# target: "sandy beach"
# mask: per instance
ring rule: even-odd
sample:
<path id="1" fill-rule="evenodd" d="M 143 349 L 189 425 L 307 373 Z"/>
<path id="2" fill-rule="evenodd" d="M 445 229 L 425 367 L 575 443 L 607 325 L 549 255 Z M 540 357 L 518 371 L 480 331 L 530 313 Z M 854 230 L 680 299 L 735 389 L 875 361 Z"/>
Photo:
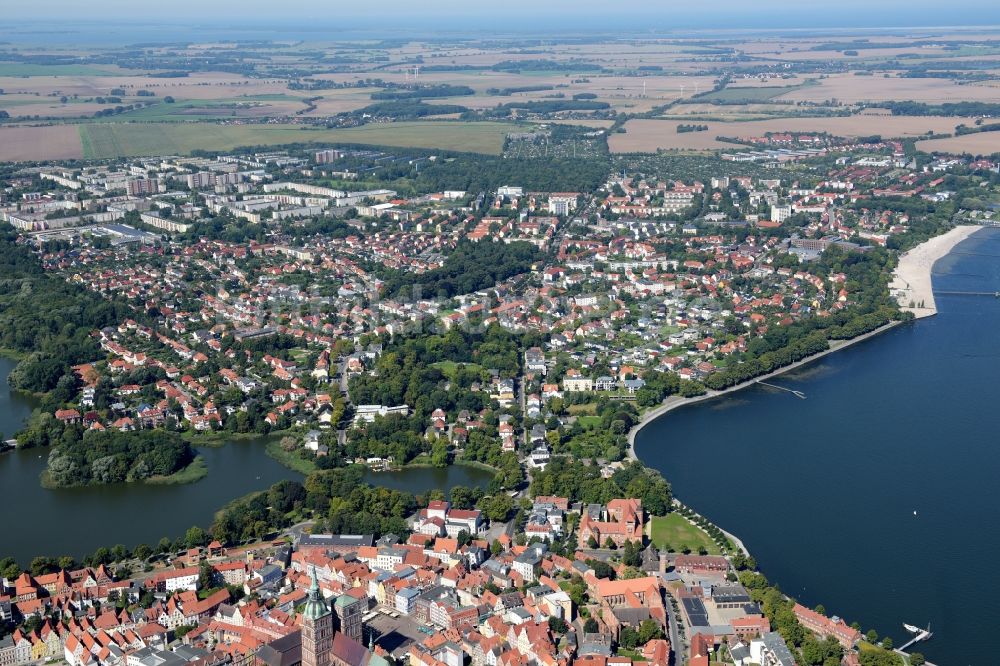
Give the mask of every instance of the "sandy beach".
<path id="1" fill-rule="evenodd" d="M 936 314 L 932 285 L 932 269 L 936 261 L 945 256 L 958 244 L 983 227 L 963 224 L 942 235 L 929 240 L 902 255 L 889 287 L 900 303 L 902 310 L 913 312 L 916 318 L 927 317 Z M 758 382 L 793 370 L 818 360 L 825 356 L 880 334 L 898 325 L 898 320 L 853 339 L 832 341 L 828 350 L 729 388 L 719 391 L 710 390 L 704 395 L 691 398 L 684 398 L 676 395 L 670 396 L 661 404 L 645 413 L 639 422 L 629 431 L 627 459 L 638 460 L 635 450 L 635 438 L 641 429 L 664 414 L 684 406 L 715 399 L 747 388 Z M 743 542 L 730 533 L 726 533 L 742 551 L 750 554 Z M 910 299 L 916 304 L 922 303 L 923 307 L 909 308 Z"/>
<path id="2" fill-rule="evenodd" d="M 917 319 L 936 314 L 932 285 L 932 268 L 936 261 L 945 256 L 958 244 L 983 227 L 975 225 L 962 225 L 954 228 L 948 232 L 924 242 L 901 256 L 889 288 L 900 303 L 902 310 L 913 312 Z M 782 374 L 819 359 L 826 355 L 884 332 L 900 322 L 893 322 L 868 333 L 849 340 L 832 341 L 828 350 L 729 388 L 719 391 L 709 391 L 704 395 L 691 398 L 683 398 L 679 396 L 670 396 L 660 405 L 644 414 L 641 420 L 628 434 L 628 456 L 635 460 L 634 441 L 637 433 L 646 425 L 665 413 L 686 405 L 713 399 L 748 387 L 760 381 Z M 911 300 L 916 304 L 915 308 L 908 307 Z"/>
<path id="3" fill-rule="evenodd" d="M 946 233 L 929 240 L 901 255 L 892 281 L 889 286 L 891 292 L 896 298 L 902 310 L 912 312 L 916 318 L 932 316 L 937 313 L 932 284 L 932 269 L 936 261 L 945 256 L 958 244 L 983 227 L 974 225 L 958 226 Z"/>

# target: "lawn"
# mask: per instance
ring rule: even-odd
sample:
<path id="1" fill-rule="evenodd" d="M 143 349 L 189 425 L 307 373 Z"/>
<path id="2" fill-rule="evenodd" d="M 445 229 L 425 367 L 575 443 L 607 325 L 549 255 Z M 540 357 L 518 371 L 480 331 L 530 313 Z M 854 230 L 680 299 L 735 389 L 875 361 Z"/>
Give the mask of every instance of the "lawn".
<path id="1" fill-rule="evenodd" d="M 578 404 L 570 405 L 566 407 L 568 413 L 572 415 L 592 415 L 596 414 L 597 407 L 597 403 L 586 403 L 582 404 Z"/>
<path id="2" fill-rule="evenodd" d="M 601 417 L 594 415 L 582 415 L 577 418 L 577 422 L 583 427 L 589 428 L 594 427 L 600 425 L 601 421 Z"/>
<path id="3" fill-rule="evenodd" d="M 697 553 L 702 546 L 706 548 L 709 554 L 716 555 L 720 553 L 719 549 L 707 533 L 677 513 L 671 513 L 664 516 L 654 516 L 651 520 L 651 541 L 658 547 L 668 545 L 679 552 L 686 546 L 690 548 L 693 553 Z"/>
<path id="4" fill-rule="evenodd" d="M 353 143 L 402 147 L 413 147 L 493 154 L 500 154 L 505 137 L 514 127 L 508 124 L 487 122 L 482 123 L 426 121 L 375 124 L 343 129 L 316 129 L 302 126 L 258 124 L 230 125 L 196 122 L 187 123 L 85 124 L 79 126 L 84 158 L 101 159 L 133 156 L 187 154 L 195 150 L 224 151 L 246 146 L 277 145 L 295 143 Z"/>
<path id="5" fill-rule="evenodd" d="M 439 370 L 450 380 L 454 380 L 456 375 L 457 370 L 460 365 L 464 366 L 467 370 L 471 370 L 481 372 L 485 369 L 481 366 L 474 363 L 466 363 L 460 364 L 453 361 L 442 361 L 431 364 L 431 365 Z"/>
<path id="6" fill-rule="evenodd" d="M 308 349 L 300 348 L 294 348 L 289 351 L 289 353 L 292 357 L 292 360 L 298 364 L 302 364 L 310 358 L 311 353 Z"/>

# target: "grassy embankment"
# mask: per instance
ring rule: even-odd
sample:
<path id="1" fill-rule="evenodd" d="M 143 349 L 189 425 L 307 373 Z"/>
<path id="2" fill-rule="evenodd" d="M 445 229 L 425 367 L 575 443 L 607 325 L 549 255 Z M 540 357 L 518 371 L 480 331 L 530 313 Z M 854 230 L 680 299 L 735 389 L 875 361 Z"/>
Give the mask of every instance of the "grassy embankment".
<path id="1" fill-rule="evenodd" d="M 203 456 L 197 456 L 191 464 L 175 473 L 167 476 L 151 476 L 143 482 L 152 485 L 175 485 L 192 483 L 204 478 L 208 475 L 208 468 Z"/>
<path id="2" fill-rule="evenodd" d="M 280 438 L 273 438 L 265 445 L 265 452 L 272 458 L 284 466 L 303 475 L 307 475 L 319 470 L 319 468 L 314 461 L 304 458 L 299 455 L 299 451 L 304 450 L 299 447 L 292 451 L 287 451 L 283 449 L 280 442 Z"/>

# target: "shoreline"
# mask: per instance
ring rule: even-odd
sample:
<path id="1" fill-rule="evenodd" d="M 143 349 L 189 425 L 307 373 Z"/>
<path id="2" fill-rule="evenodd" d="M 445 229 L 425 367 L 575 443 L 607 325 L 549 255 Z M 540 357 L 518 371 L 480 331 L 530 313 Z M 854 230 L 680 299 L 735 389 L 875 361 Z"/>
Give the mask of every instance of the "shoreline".
<path id="1" fill-rule="evenodd" d="M 960 243 L 985 227 L 976 225 L 960 225 L 901 254 L 889 286 L 890 294 L 894 296 L 903 312 L 912 312 L 917 319 L 935 315 L 937 311 L 933 291 L 932 273 L 934 264 L 940 259 L 946 256 Z"/>
<path id="2" fill-rule="evenodd" d="M 916 308 L 900 305 L 900 311 L 913 313 L 916 320 L 937 314 L 936 303 L 933 298 L 932 275 L 933 266 L 940 259 L 947 255 L 960 243 L 985 227 L 975 225 L 960 225 L 939 236 L 930 239 L 901 255 L 888 288 L 898 301 L 909 292 L 916 302 L 924 301 L 924 307 Z M 664 414 L 680 407 L 721 397 L 747 388 L 759 382 L 785 373 L 884 332 L 902 323 L 901 321 L 893 321 L 881 327 L 848 340 L 831 341 L 829 349 L 770 372 L 725 389 L 716 391 L 709 390 L 706 394 L 686 399 L 676 395 L 667 397 L 660 405 L 647 412 L 629 432 L 628 441 L 627 460 L 638 460 L 634 447 L 635 438 L 641 429 Z M 919 289 L 920 300 L 916 298 Z"/>
<path id="3" fill-rule="evenodd" d="M 665 414 L 678 408 L 723 397 L 729 394 L 744 390 L 760 382 L 786 373 L 818 360 L 826 356 L 883 333 L 903 323 L 901 320 L 892 322 L 849 340 L 836 340 L 831 342 L 828 349 L 772 371 L 728 388 L 720 390 L 709 390 L 704 395 L 688 398 L 673 395 L 666 398 L 662 403 L 645 414 L 639 422 L 629 431 L 627 456 L 628 460 L 640 460 L 635 453 L 635 437 L 647 425 Z"/>
<path id="4" fill-rule="evenodd" d="M 724 397 L 729 394 L 747 389 L 761 381 L 781 375 L 811 363 L 831 354 L 888 331 L 903 323 L 902 321 L 894 321 L 862 335 L 848 340 L 833 341 L 828 349 L 768 373 L 723 390 L 709 391 L 705 395 L 689 398 L 685 398 L 675 395 L 667 397 L 661 405 L 652 409 L 629 431 L 626 460 L 642 462 L 635 453 L 635 438 L 643 428 L 664 415 L 679 408 Z M 733 533 L 723 528 L 706 516 L 703 516 L 722 531 L 744 555 L 751 556 L 749 549 L 742 540 Z M 688 506 L 674 495 L 674 504 Z M 692 507 L 687 507 L 697 513 Z"/>

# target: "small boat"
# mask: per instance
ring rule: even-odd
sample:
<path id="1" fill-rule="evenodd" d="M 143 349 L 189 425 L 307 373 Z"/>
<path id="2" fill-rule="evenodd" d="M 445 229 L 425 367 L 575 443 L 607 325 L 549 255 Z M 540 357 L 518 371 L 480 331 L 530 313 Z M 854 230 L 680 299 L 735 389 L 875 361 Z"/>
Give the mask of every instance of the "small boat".
<path id="1" fill-rule="evenodd" d="M 903 626 L 905 630 L 913 634 L 917 634 L 924 630 L 918 627 L 904 623 Z"/>
<path id="2" fill-rule="evenodd" d="M 917 512 L 915 509 L 913 512 L 914 517 L 915 516 L 917 516 Z"/>

